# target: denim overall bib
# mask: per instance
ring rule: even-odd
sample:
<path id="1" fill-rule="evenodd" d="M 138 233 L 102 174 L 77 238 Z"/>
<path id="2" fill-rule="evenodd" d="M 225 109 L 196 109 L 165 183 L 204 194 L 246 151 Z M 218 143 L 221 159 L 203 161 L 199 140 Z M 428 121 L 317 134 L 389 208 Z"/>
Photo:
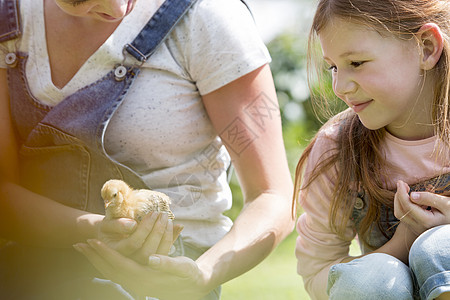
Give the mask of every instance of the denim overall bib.
<path id="1" fill-rule="evenodd" d="M 30 94 L 25 74 L 27 53 L 10 53 L 6 56 L 11 113 L 19 142 L 20 152 L 20 168 L 21 184 L 29 190 L 74 208 L 100 214 L 104 214 L 104 205 L 99 193 L 104 182 L 112 178 L 122 179 L 137 188 L 147 188 L 137 174 L 130 169 L 112 160 L 104 149 L 104 135 L 109 122 L 114 113 L 121 104 L 139 72 L 139 68 L 151 55 L 196 0 L 166 0 L 145 26 L 132 43 L 124 46 L 124 61 L 102 78 L 71 95 L 54 107 L 42 105 Z M 92 279 L 99 275 L 86 259 L 72 249 L 42 249 L 23 246 L 10 242 L 8 246 L 0 250 L 0 297 L 7 299 L 130 299 L 121 292 L 121 287 L 110 287 L 115 284 L 92 283 Z M 0 0 L 0 42 L 10 40 L 20 36 L 19 14 L 16 0 Z"/>
<path id="2" fill-rule="evenodd" d="M 367 241 L 371 246 L 371 247 L 363 243 L 361 239 L 358 240 L 361 251 L 364 254 L 371 252 L 385 244 L 389 240 L 391 239 L 395 232 L 398 220 L 394 215 L 393 209 L 386 206 L 382 205 L 380 212 L 380 220 L 378 226 L 376 223 L 369 231 L 367 237 Z M 354 201 L 354 205 L 351 217 L 351 221 L 354 223 L 357 234 L 361 233 L 361 223 L 368 211 L 370 198 L 364 190 L 361 190 L 357 195 Z"/>
<path id="3" fill-rule="evenodd" d="M 393 208 L 382 205 L 380 212 L 380 221 L 378 225 L 371 228 L 367 238 L 369 243 L 372 247 L 366 246 L 360 239 L 359 244 L 363 254 L 369 253 L 382 246 L 391 239 L 394 234 L 399 221 L 395 216 Z M 450 173 L 446 173 L 439 176 L 414 184 L 410 186 L 410 192 L 414 191 L 416 192 L 431 191 L 438 194 L 447 195 L 450 193 Z M 354 223 L 357 233 L 359 233 L 361 228 L 361 222 L 366 215 L 367 214 L 370 198 L 363 188 L 354 196 L 354 205 L 351 217 L 351 221 Z"/>

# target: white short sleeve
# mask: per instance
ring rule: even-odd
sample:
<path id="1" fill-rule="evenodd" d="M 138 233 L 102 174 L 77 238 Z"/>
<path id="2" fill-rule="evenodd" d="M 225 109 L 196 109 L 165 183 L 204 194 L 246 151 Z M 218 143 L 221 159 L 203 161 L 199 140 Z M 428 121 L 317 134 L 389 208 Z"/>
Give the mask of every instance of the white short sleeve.
<path id="1" fill-rule="evenodd" d="M 184 52 L 187 71 L 196 83 L 201 95 L 209 93 L 252 71 L 265 64 L 270 62 L 270 55 L 259 34 L 251 14 L 247 7 L 240 0 L 211 0 L 207 1 L 199 1 L 187 15 L 182 26 L 189 24 L 187 29 L 188 35 Z"/>

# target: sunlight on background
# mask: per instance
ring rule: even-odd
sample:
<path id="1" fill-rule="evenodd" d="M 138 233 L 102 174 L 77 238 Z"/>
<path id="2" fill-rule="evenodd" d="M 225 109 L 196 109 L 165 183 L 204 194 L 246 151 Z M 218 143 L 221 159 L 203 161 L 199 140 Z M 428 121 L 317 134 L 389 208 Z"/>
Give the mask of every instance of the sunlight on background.
<path id="1" fill-rule="evenodd" d="M 315 0 L 246 0 L 245 2 L 248 4 L 252 12 L 261 36 L 266 43 L 270 42 L 274 38 L 279 34 L 286 30 L 295 32 L 301 35 L 307 35 L 313 15 L 315 6 Z"/>

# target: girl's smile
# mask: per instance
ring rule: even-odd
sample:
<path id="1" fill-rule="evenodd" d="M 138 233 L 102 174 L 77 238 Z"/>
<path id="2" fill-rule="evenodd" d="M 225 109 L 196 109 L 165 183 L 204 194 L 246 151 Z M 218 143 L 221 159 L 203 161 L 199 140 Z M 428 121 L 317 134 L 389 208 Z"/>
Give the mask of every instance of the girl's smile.
<path id="1" fill-rule="evenodd" d="M 424 78 L 420 63 L 421 59 L 420 49 L 414 38 L 400 39 L 388 33 L 380 33 L 366 26 L 346 21 L 335 17 L 319 32 L 319 36 L 324 58 L 332 74 L 332 82 L 334 93 L 356 112 L 364 126 L 372 130 L 379 129 L 385 127 L 391 134 L 404 139 L 418 139 L 433 136 L 433 130 L 431 117 L 432 87 Z"/>
<path id="2" fill-rule="evenodd" d="M 360 102 L 354 102 L 350 101 L 350 107 L 357 113 L 361 112 L 363 110 L 372 103 L 373 100 L 368 100 L 370 101 Z"/>

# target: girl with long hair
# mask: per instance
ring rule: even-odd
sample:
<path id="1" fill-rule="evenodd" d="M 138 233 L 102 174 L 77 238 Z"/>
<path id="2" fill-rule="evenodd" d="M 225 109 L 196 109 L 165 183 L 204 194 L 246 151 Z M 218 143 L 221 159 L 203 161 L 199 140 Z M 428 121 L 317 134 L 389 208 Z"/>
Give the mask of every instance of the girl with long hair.
<path id="1" fill-rule="evenodd" d="M 298 270 L 311 297 L 317 299 L 447 299 L 450 291 L 450 212 L 449 208 L 450 136 L 449 108 L 450 2 L 446 0 L 395 0 L 378 1 L 356 0 L 320 0 L 314 17 L 309 42 L 310 87 L 314 76 L 324 74 L 321 65 L 326 65 L 331 74 L 333 93 L 350 107 L 333 117 L 321 128 L 300 158 L 296 171 L 294 205 L 299 204 L 304 210 L 297 223 L 298 236 L 296 247 Z M 349 246 L 357 235 L 363 255 L 356 257 L 349 256 Z M 320 42 L 321 51 L 315 47 Z"/>

